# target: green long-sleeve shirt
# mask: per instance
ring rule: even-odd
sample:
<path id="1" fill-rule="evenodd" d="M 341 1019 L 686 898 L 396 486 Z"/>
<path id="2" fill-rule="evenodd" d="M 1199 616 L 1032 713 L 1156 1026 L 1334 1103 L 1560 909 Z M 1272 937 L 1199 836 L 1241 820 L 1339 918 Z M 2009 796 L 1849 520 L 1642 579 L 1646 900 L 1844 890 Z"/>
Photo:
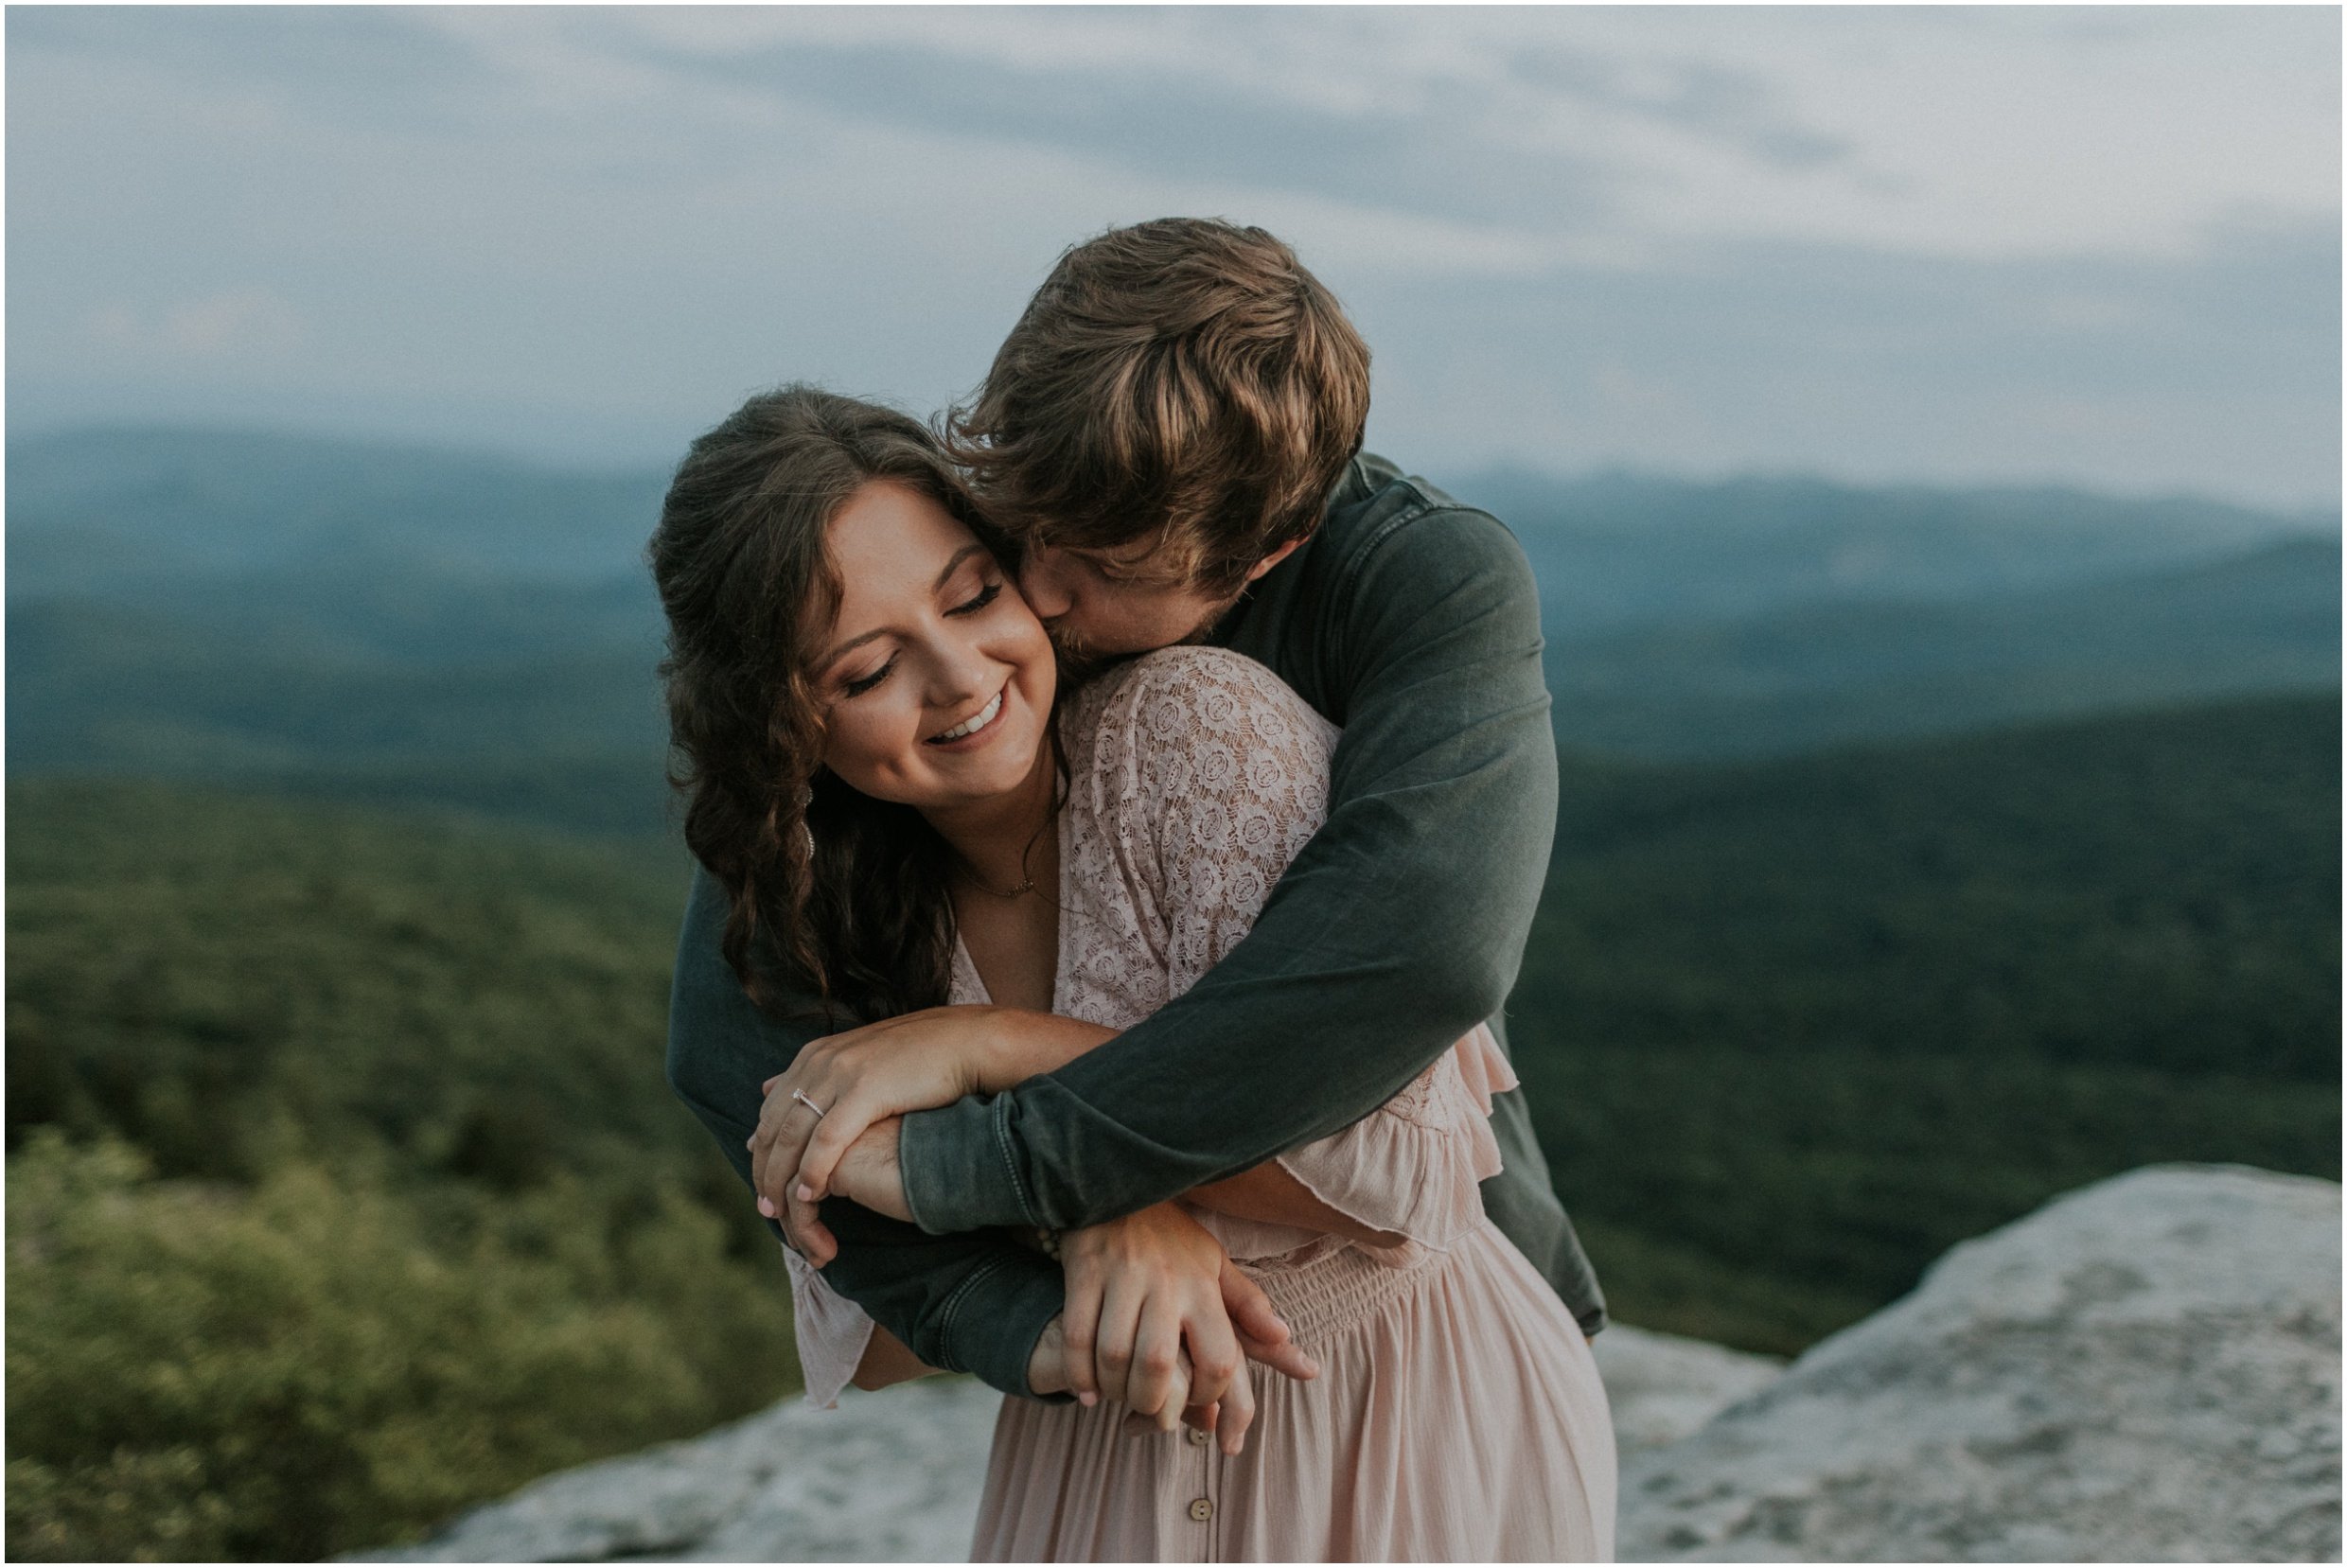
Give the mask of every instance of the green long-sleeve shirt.
<path id="1" fill-rule="evenodd" d="M 823 1211 L 842 1248 L 825 1277 L 931 1365 L 973 1371 L 997 1387 L 1022 1394 L 1032 1347 L 1063 1298 L 1057 1264 L 1010 1242 L 997 1226 L 1075 1227 L 1138 1210 L 1343 1128 L 1376 1108 L 1480 1021 L 1494 1025 L 1515 976 L 1548 859 L 1556 805 L 1556 776 L 1534 584 L 1520 546 L 1495 520 L 1364 454 L 1332 492 L 1321 529 L 1256 584 L 1213 639 L 1267 665 L 1343 731 L 1332 763 L 1329 818 L 1275 889 L 1250 934 L 1185 995 L 1097 1050 L 1014 1090 L 906 1117 L 898 1148 L 912 1226 L 833 1200 Z M 762 1081 L 784 1069 L 817 1029 L 757 1012 L 719 956 L 726 901 L 712 879 L 699 874 L 685 919 L 672 999 L 668 1077 L 746 1176 Z M 1487 1209 L 1593 1333 L 1605 1323 L 1602 1294 L 1550 1184 L 1519 1091 L 1497 1098 L 1492 1118 L 1507 1169 L 1482 1187 Z"/>

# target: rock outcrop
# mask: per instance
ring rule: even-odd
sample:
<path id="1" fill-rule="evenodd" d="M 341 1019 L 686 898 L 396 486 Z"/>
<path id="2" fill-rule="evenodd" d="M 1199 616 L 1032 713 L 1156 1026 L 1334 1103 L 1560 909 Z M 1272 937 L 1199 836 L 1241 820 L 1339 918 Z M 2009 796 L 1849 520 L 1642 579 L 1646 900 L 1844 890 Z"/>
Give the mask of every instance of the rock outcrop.
<path id="1" fill-rule="evenodd" d="M 1654 1332 L 1616 1324 L 1598 1335 L 1592 1345 L 1606 1390 L 1619 1455 L 1626 1461 L 1632 1453 L 1671 1444 L 1698 1431 L 1723 1409 L 1774 1383 L 1786 1368 L 1782 1360 L 1738 1351 L 1704 1341 Z"/>
<path id="2" fill-rule="evenodd" d="M 837 1410 L 817 1410 L 796 1396 L 713 1433 L 549 1476 L 497 1503 L 473 1510 L 421 1546 L 364 1555 L 357 1560 L 515 1562 L 644 1559 L 727 1561 L 966 1561 L 999 1395 L 968 1378 L 928 1379 L 872 1396 L 847 1391 Z"/>
<path id="3" fill-rule="evenodd" d="M 1621 1559 L 2089 1560 L 2179 1559 L 2338 1560 L 2340 1543 L 2339 1187 L 2236 1168 L 2153 1167 L 2080 1190 L 1946 1256 L 1911 1295 L 1814 1348 L 1792 1365 L 1618 1326 L 1597 1341 L 1623 1459 Z M 968 1379 L 934 1379 L 817 1412 L 795 1399 L 702 1437 L 558 1474 L 465 1516 L 423 1546 L 369 1555 L 375 1560 L 955 1560 L 967 1549 L 997 1396 Z"/>
<path id="4" fill-rule="evenodd" d="M 795 1397 L 708 1435 L 554 1475 L 465 1516 L 422 1546 L 365 1555 L 360 1560 L 486 1561 L 750 1560 L 962 1560 L 973 1529 L 998 1395 L 969 1378 L 932 1379 L 873 1396 L 847 1390 L 837 1411 L 818 1411 Z M 1596 1342 L 1624 1452 L 1673 1440 L 1698 1429 L 1715 1411 L 1776 1378 L 1783 1364 L 1692 1340 L 1615 1326 Z"/>
<path id="5" fill-rule="evenodd" d="M 2340 1550 L 2340 1187 L 2233 1167 L 2149 1167 L 2077 1191 L 1945 1256 L 1909 1296 L 1810 1348 L 1781 1378 L 1681 1442 L 1624 1460 L 1619 1556 L 1626 1560 L 2338 1560 Z"/>

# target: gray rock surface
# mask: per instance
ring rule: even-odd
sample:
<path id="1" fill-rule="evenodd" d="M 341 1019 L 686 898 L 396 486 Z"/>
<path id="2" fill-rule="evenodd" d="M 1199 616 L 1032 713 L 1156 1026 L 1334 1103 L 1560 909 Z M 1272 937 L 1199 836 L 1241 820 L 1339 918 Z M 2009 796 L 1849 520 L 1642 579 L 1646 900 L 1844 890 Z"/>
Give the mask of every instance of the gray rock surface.
<path id="1" fill-rule="evenodd" d="M 1910 1296 L 1810 1349 L 1791 1365 L 1618 1325 L 1597 1340 L 1624 1461 L 1619 1543 L 1622 1559 L 1937 1560 L 2338 1559 L 2340 1546 L 2339 1187 L 2235 1168 L 2155 1166 L 2081 1190 L 1946 1256 Z M 422 1546 L 367 1555 L 373 1561 L 959 1560 L 965 1555 L 998 1397 L 971 1379 L 935 1379 L 816 1411 L 795 1398 L 707 1436 L 555 1475 L 465 1516 Z"/>
<path id="2" fill-rule="evenodd" d="M 1782 1360 L 1730 1349 L 1711 1343 L 1615 1324 L 1597 1337 L 1592 1346 L 1607 1393 L 1619 1453 L 1626 1458 L 1631 1453 L 1669 1444 L 1695 1433 L 1721 1410 L 1773 1383 L 1786 1369 Z"/>
<path id="3" fill-rule="evenodd" d="M 353 1560 L 501 1562 L 658 1560 L 744 1561 L 966 1561 L 999 1395 L 968 1378 L 937 1378 L 872 1395 L 847 1390 L 836 1411 L 817 1410 L 796 1396 L 714 1433 L 552 1475 L 468 1514 L 421 1546 L 362 1555 Z"/>
<path id="4" fill-rule="evenodd" d="M 726 1560 L 963 1560 L 973 1527 L 998 1396 L 972 1379 L 931 1379 L 875 1396 L 846 1390 L 837 1412 L 818 1411 L 795 1397 L 709 1435 L 548 1477 L 507 1498 L 470 1512 L 421 1546 L 364 1555 L 357 1560 L 494 1561 Z M 1778 1376 L 1783 1364 L 1697 1341 L 1616 1326 L 1598 1337 L 1597 1348 L 1624 1451 L 1672 1440 L 1695 1430 L 1718 1409 Z"/>
<path id="5" fill-rule="evenodd" d="M 1909 1296 L 1810 1348 L 1781 1378 L 1681 1442 L 1625 1459 L 1619 1556 L 1625 1560 L 2338 1560 L 2340 1550 L 2340 1187 L 2238 1168 L 2165 1166 L 2144 1169 L 2067 1195 L 2010 1225 L 1951 1250 Z"/>

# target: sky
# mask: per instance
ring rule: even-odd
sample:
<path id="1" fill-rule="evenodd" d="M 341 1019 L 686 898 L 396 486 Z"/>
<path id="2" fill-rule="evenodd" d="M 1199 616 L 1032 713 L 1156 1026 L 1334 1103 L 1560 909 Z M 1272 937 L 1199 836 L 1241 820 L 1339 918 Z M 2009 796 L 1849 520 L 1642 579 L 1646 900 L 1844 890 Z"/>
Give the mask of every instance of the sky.
<path id="1" fill-rule="evenodd" d="M 12 435 L 88 422 L 221 422 L 459 443 L 568 463 L 662 464 L 753 390 L 803 379 L 928 413 L 966 394 L 1060 250 L 1110 225 L 1176 213 L 1223 216 L 1279 233 L 1348 306 L 1374 354 L 1370 446 L 1432 477 L 1503 465 L 1572 475 L 1613 466 L 1696 476 L 1802 470 L 1857 482 L 2063 483 L 2136 495 L 2183 490 L 2270 506 L 2338 506 L 2340 482 L 2340 14 L 2335 8 L 16 8 L 6 11 L 7 415 Z"/>

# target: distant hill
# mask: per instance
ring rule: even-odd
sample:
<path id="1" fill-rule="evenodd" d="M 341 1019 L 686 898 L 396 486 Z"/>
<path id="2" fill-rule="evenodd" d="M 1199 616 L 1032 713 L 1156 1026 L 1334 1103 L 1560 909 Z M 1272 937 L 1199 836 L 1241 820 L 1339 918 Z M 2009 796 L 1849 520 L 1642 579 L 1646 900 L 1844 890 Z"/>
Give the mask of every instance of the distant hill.
<path id="1" fill-rule="evenodd" d="M 2054 487 L 1858 486 L 1796 476 L 1700 482 L 1619 472 L 1572 479 L 1505 471 L 1437 480 L 1461 499 L 1492 511 L 1519 536 L 1542 584 L 1546 635 L 1552 643 L 1567 643 L 1656 623 L 1739 620 L 1788 608 L 1834 603 L 1974 601 L 2218 558 L 2282 537 L 2339 538 L 2339 513 L 2279 514 L 2191 498 L 2126 499 Z"/>
<path id="2" fill-rule="evenodd" d="M 1509 1013 L 1515 1055 L 1559 1188 L 1630 1320 L 1766 1348 L 1792 1349 L 1907 1288 L 1929 1259 L 2063 1189 L 2141 1164 L 2171 1159 L 2233 1161 L 2336 1178 L 2340 1161 L 2340 713 L 2336 696 L 2246 701 L 1753 764 L 1644 767 L 1579 761 L 1567 766 L 1550 878 Z"/>
<path id="3" fill-rule="evenodd" d="M 340 573 L 392 570 L 462 580 L 574 582 L 628 573 L 656 520 L 667 475 L 653 471 L 603 474 L 549 468 L 478 453 L 247 432 L 162 429 L 87 431 L 9 443 L 7 459 L 10 601 L 56 594 L 200 590 L 208 581 L 288 571 Z"/>
<path id="4" fill-rule="evenodd" d="M 374 802 L 437 801 L 600 831 L 647 830 L 662 819 L 660 610 L 639 554 L 656 518 L 664 475 L 566 473 L 473 454 L 230 432 L 118 430 L 17 442 L 9 449 L 9 744 L 15 772 L 162 776 Z M 1502 476 L 1459 486 L 1516 526 L 1541 574 L 1559 733 L 1566 747 L 1656 757 L 1752 754 L 2236 692 L 2337 685 L 2338 622 L 2337 524 L 2189 502 L 2124 502 L 2056 491 L 1865 490 L 1791 479 L 1705 485 L 1616 475 L 1569 483 Z"/>
<path id="5" fill-rule="evenodd" d="M 259 641 L 111 605 L 57 601 L 17 608 L 9 615 L 11 746 L 21 765 L 52 771 L 93 765 L 100 771 L 204 774 L 246 767 L 471 759 L 494 754 L 659 747 L 665 733 L 655 673 L 658 646 L 617 643 L 427 666 L 308 645 L 296 636 Z"/>
<path id="6" fill-rule="evenodd" d="M 1545 659 L 1558 734 L 1564 745 L 1654 758 L 1791 752 L 1857 740 L 1953 732 L 1997 723 L 2275 690 L 2337 689 L 2340 681 L 2340 551 L 2337 540 L 2303 537 L 2270 542 L 2219 560 L 1971 602 L 1849 602 L 1801 607 L 1736 621 L 1656 625 L 1589 640 L 1551 642 Z"/>
<path id="7" fill-rule="evenodd" d="M 580 582 L 640 575 L 639 553 L 654 523 L 668 474 L 659 469 L 601 473 L 556 469 L 474 453 L 236 431 L 93 430 L 12 442 L 8 452 L 10 602 L 67 593 L 146 593 L 290 570 L 345 577 L 393 570 L 454 581 Z M 1615 472 L 1572 480 L 1509 472 L 1456 476 L 1427 470 L 1464 501 L 1490 507 L 1521 537 L 1542 580 L 1552 641 L 1650 622 L 1746 615 L 1781 606 L 1840 600 L 1969 599 L 2220 556 L 2284 535 L 2339 535 L 2338 514 L 2289 516 L 2187 499 L 2127 500 L 2056 489 L 1863 487 L 1793 477 L 1703 483 Z"/>
<path id="8" fill-rule="evenodd" d="M 471 588 L 432 595 L 393 579 L 343 613 L 291 590 L 249 615 L 231 605 L 166 611 L 103 599 L 55 599 L 13 606 L 7 624 L 10 765 L 20 774 L 76 772 L 205 780 L 380 802 L 439 801 L 596 831 L 645 831 L 662 820 L 664 726 L 654 672 L 662 648 L 644 584 Z M 1558 737 L 1566 749 L 1660 759 L 1779 754 L 1862 740 L 1955 732 L 1993 724 L 2259 692 L 2338 689 L 2340 622 L 2337 545 L 2299 539 L 2227 560 L 1982 603 L 1821 606 L 1723 625 L 1656 627 L 1548 648 Z"/>

